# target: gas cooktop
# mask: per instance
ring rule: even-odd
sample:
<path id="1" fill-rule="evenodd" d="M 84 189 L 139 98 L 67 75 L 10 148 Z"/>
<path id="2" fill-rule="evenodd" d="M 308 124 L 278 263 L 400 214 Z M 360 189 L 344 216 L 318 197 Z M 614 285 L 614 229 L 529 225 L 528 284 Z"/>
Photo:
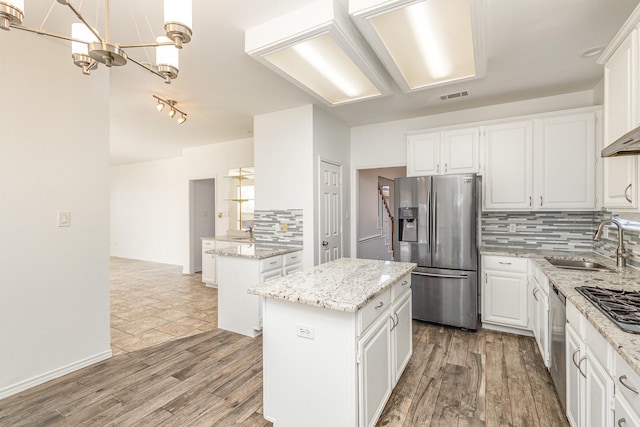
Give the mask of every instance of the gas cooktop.
<path id="1" fill-rule="evenodd" d="M 614 323 L 623 330 L 631 333 L 640 334 L 640 291 L 628 291 L 607 289 L 598 287 L 593 287 L 583 286 L 575 289 L 584 296 L 591 302 Z"/>

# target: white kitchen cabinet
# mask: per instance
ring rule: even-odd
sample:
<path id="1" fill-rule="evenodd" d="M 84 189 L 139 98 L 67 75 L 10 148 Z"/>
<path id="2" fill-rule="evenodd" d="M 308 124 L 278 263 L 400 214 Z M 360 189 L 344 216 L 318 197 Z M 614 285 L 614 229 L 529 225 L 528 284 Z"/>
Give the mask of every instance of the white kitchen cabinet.
<path id="1" fill-rule="evenodd" d="M 638 28 L 625 25 L 614 39 L 601 58 L 604 63 L 604 134 L 603 148 L 607 146 L 633 128 L 640 122 L 638 115 L 638 101 L 640 94 L 640 68 L 637 60 L 640 49 L 638 42 Z M 623 156 L 625 157 L 603 159 L 603 203 L 605 207 L 618 210 L 637 210 L 639 193 L 638 178 L 638 161 L 636 156 Z M 635 11 L 630 19 L 639 19 Z"/>
<path id="2" fill-rule="evenodd" d="M 547 277 L 544 274 L 537 266 L 534 261 L 531 261 L 529 267 L 529 275 L 531 295 L 531 322 L 532 330 L 545 365 L 549 368 L 550 362 L 550 344 L 549 305 L 549 285 Z"/>
<path id="3" fill-rule="evenodd" d="M 490 329 L 509 330 L 513 328 L 530 331 L 531 327 L 529 323 L 529 301 L 527 269 L 527 260 L 523 258 L 488 256 L 482 256 L 483 281 L 482 294 L 483 304 L 482 317 L 483 327 Z"/>
<path id="4" fill-rule="evenodd" d="M 596 112 L 591 112 L 567 114 L 534 120 L 534 198 L 533 203 L 537 209 L 551 210 L 558 209 L 595 209 L 596 202 Z"/>
<path id="5" fill-rule="evenodd" d="M 614 365 L 613 372 L 615 396 L 615 422 L 619 423 L 621 419 L 624 419 L 622 426 L 640 426 L 640 390 L 640 377 L 616 351 L 614 358 Z"/>
<path id="6" fill-rule="evenodd" d="M 360 426 L 374 426 L 386 403 L 393 389 L 392 354 L 391 324 L 392 318 L 387 316 L 379 316 L 377 320 L 363 337 L 358 341 L 358 353 L 359 357 L 358 372 Z"/>
<path id="7" fill-rule="evenodd" d="M 583 414 L 585 397 L 585 390 L 584 381 L 586 377 L 582 367 L 586 358 L 586 350 L 584 342 L 570 324 L 566 325 L 566 346 L 565 350 L 566 382 L 566 413 L 568 421 L 572 427 L 582 426 L 584 422 L 584 416 Z"/>
<path id="8" fill-rule="evenodd" d="M 202 239 L 202 280 L 207 287 L 217 287 L 218 282 L 217 255 L 205 252 L 217 249 L 222 249 L 230 247 L 238 246 L 242 243 L 234 242 L 230 242 L 221 240 L 209 239 Z"/>
<path id="9" fill-rule="evenodd" d="M 484 130 L 485 164 L 486 171 L 483 178 L 484 204 L 485 210 L 533 209 L 533 129 L 531 120 L 485 126 Z"/>
<path id="10" fill-rule="evenodd" d="M 409 285 L 405 292 L 401 295 L 393 302 L 391 310 L 391 318 L 393 325 L 391 330 L 392 334 L 392 347 L 393 351 L 392 358 L 392 371 L 394 385 L 399 380 L 402 373 L 407 365 L 412 354 L 412 295 Z"/>
<path id="11" fill-rule="evenodd" d="M 477 173 L 479 169 L 479 127 L 455 129 L 411 135 L 407 136 L 407 176 L 417 176 L 446 174 Z"/>

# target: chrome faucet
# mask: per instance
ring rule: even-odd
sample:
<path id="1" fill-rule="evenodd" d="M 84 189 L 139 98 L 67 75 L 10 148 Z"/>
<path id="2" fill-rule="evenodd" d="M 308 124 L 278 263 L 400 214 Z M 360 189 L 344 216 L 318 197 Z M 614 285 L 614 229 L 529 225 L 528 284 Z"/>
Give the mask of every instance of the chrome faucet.
<path id="1" fill-rule="evenodd" d="M 599 225 L 593 238 L 594 241 L 599 241 L 603 230 L 604 226 L 611 224 L 616 225 L 618 232 L 618 246 L 616 250 L 616 258 L 618 267 L 626 267 L 626 259 L 628 255 L 624 246 L 623 235 L 623 230 L 622 226 L 620 222 L 614 219 L 607 220 L 602 221 Z"/>
<path id="2" fill-rule="evenodd" d="M 249 231 L 250 239 L 253 240 L 254 238 L 254 230 L 253 226 L 251 226 L 249 227 Z"/>

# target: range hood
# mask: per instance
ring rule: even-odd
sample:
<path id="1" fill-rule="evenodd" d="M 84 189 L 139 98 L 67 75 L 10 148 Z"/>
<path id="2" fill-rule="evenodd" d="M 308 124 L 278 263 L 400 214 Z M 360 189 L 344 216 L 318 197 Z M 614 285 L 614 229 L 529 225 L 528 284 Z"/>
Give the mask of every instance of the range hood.
<path id="1" fill-rule="evenodd" d="M 612 157 L 630 155 L 640 155 L 640 126 L 639 126 L 625 134 L 601 151 L 601 157 Z"/>

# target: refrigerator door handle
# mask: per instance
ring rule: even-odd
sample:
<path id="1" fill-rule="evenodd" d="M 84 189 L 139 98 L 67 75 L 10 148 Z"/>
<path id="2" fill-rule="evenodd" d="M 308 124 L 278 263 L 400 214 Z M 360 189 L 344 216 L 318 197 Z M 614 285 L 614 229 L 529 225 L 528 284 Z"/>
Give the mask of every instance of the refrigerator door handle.
<path id="1" fill-rule="evenodd" d="M 437 203 L 437 192 L 434 192 L 434 200 L 432 212 L 433 218 L 433 235 L 432 233 L 433 241 L 434 248 L 437 244 L 437 208 L 438 210 Z"/>
<path id="2" fill-rule="evenodd" d="M 427 210 L 428 217 L 427 226 L 428 237 L 427 240 L 428 248 L 428 252 L 431 253 L 431 249 L 432 227 L 431 228 L 432 221 L 432 207 L 431 198 L 431 194 L 430 190 L 427 194 L 428 205 Z"/>
<path id="3" fill-rule="evenodd" d="M 450 275 L 442 274 L 428 273 L 424 273 L 413 271 L 412 274 L 423 276 L 440 278 L 461 279 L 465 279 L 465 280 L 469 278 L 468 275 Z"/>

